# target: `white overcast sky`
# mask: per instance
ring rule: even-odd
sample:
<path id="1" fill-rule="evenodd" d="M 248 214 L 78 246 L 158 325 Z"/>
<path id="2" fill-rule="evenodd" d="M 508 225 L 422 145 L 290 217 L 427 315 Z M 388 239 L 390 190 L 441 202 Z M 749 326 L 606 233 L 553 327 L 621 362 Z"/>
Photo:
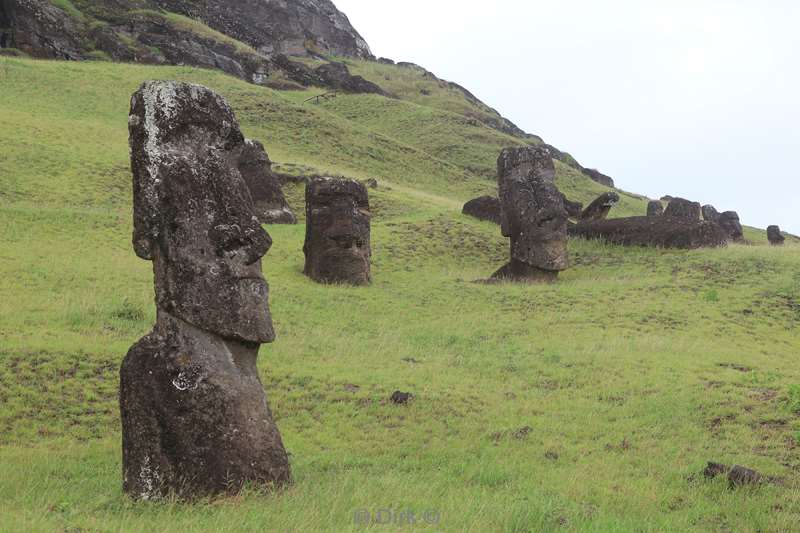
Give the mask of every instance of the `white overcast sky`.
<path id="1" fill-rule="evenodd" d="M 460 83 L 525 130 L 574 155 L 584 166 L 597 168 L 613 177 L 620 188 L 657 198 L 667 194 L 713 204 L 718 210 L 737 210 L 744 224 L 762 227 L 778 223 L 783 229 L 800 235 L 800 42 L 800 2 L 779 0 L 638 0 L 401 0 L 334 0 L 379 56 L 418 63 L 443 78 Z"/>

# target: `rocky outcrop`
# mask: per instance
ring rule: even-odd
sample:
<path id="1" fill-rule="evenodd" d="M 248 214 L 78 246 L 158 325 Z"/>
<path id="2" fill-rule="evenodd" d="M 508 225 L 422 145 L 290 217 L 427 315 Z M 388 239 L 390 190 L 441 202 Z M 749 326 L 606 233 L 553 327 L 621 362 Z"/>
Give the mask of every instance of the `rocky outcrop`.
<path id="1" fill-rule="evenodd" d="M 702 217 L 702 211 L 700 203 L 690 201 L 682 198 L 672 198 L 664 212 L 664 217 L 680 218 L 692 221 L 700 221 Z"/>
<path id="2" fill-rule="evenodd" d="M 134 499 L 153 500 L 172 494 L 189 499 L 237 492 L 246 484 L 280 486 L 290 481 L 289 459 L 270 411 L 257 368 L 258 346 L 276 339 L 268 304 L 269 288 L 262 274 L 261 259 L 273 242 L 257 221 L 249 192 L 237 166 L 245 141 L 233 112 L 223 99 L 205 87 L 173 82 L 147 82 L 133 96 L 129 120 L 134 199 L 134 250 L 139 257 L 154 262 L 157 319 L 153 330 L 130 349 L 120 370 L 120 396 L 124 491 Z"/>
<path id="3" fill-rule="evenodd" d="M 305 262 L 304 273 L 312 279 L 322 283 L 337 283 L 355 285 L 368 285 L 371 280 L 371 270 L 370 217 L 368 193 L 364 184 L 354 180 L 342 178 L 324 177 L 310 180 L 306 186 L 306 234 L 304 246 Z"/>
<path id="4" fill-rule="evenodd" d="M 378 94 L 385 95 L 385 92 L 377 85 L 364 79 L 363 77 L 351 75 L 347 66 L 342 63 L 336 62 L 332 62 L 317 67 L 314 71 L 321 81 L 324 86 L 337 90 L 351 93 Z"/>
<path id="5" fill-rule="evenodd" d="M 564 205 L 564 196 L 559 192 L 554 183 L 555 167 L 548 151 L 541 147 L 522 148 L 510 148 L 503 150 L 498 160 L 498 187 L 501 206 L 501 229 L 503 236 L 510 238 L 510 261 L 491 276 L 493 280 L 501 281 L 505 280 L 526 282 L 555 281 L 559 272 L 569 267 L 567 244 L 567 227 L 568 215 Z"/>
<path id="6" fill-rule="evenodd" d="M 767 234 L 768 240 L 770 244 L 776 246 L 782 246 L 785 242 L 785 238 L 781 231 L 779 226 L 775 225 L 772 225 L 767 228 Z"/>
<path id="7" fill-rule="evenodd" d="M 661 216 L 664 212 L 664 208 L 662 202 L 658 200 L 653 200 L 648 202 L 647 209 L 647 216 L 653 217 L 654 216 Z"/>
<path id="8" fill-rule="evenodd" d="M 0 15 L 0 47 L 17 48 L 34 57 L 57 59 L 82 60 L 103 56 L 118 61 L 160 64 L 188 65 L 219 70 L 257 84 L 269 84 L 271 73 L 280 71 L 285 78 L 303 86 L 318 85 L 353 92 L 382 92 L 377 86 L 361 78 L 339 73 L 334 77 L 316 74 L 300 63 L 287 60 L 285 54 L 302 55 L 322 53 L 361 58 L 371 58 L 370 48 L 329 0 L 256 1 L 242 2 L 231 0 L 197 3 L 180 0 L 139 0 L 134 4 L 117 0 L 74 0 L 69 6 L 57 7 L 47 0 L 3 0 Z"/>
<path id="9" fill-rule="evenodd" d="M 603 220 L 607 218 L 610 211 L 620 200 L 619 194 L 612 192 L 607 192 L 602 194 L 597 198 L 581 213 L 580 220 L 583 221 L 594 221 Z"/>
<path id="10" fill-rule="evenodd" d="M 271 162 L 261 142 L 246 139 L 238 155 L 238 168 L 250 192 L 253 201 L 255 214 L 261 224 L 297 224 L 297 219 L 286 200 L 282 190 L 279 178 L 271 172 Z"/>
<path id="11" fill-rule="evenodd" d="M 594 181 L 608 187 L 614 188 L 615 184 L 612 178 L 603 174 L 597 170 L 584 168 L 573 156 L 568 153 L 559 150 L 553 146 L 548 144 L 542 144 L 541 147 L 547 150 L 551 157 L 584 174 Z"/>
<path id="12" fill-rule="evenodd" d="M 615 186 L 614 182 L 612 178 L 606 175 L 595 169 L 583 169 L 584 174 L 588 176 L 594 181 L 601 184 L 612 188 Z"/>
<path id="13" fill-rule="evenodd" d="M 501 208 L 499 199 L 488 195 L 479 197 L 469 201 L 463 206 L 462 213 L 475 218 L 500 224 L 500 216 Z"/>
<path id="14" fill-rule="evenodd" d="M 628 246 L 644 246 L 670 248 L 693 249 L 704 247 L 717 247 L 725 245 L 727 237 L 718 224 L 699 220 L 695 221 L 679 217 L 651 217 L 643 216 L 603 220 L 592 222 L 582 222 L 569 228 L 569 232 L 571 236 L 603 240 L 610 243 Z"/>

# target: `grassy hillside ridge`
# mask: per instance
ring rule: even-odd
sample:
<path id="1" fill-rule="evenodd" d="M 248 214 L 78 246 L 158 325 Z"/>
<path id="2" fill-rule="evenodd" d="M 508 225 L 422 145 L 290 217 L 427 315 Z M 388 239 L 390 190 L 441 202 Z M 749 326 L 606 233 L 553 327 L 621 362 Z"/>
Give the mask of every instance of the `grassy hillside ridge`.
<path id="1" fill-rule="evenodd" d="M 506 260 L 507 244 L 496 226 L 460 215 L 462 201 L 494 190 L 493 160 L 510 139 L 445 109 L 371 96 L 346 96 L 317 106 L 302 101 L 316 91 L 275 92 L 205 70 L 92 63 L 62 63 L 0 58 L 0 385 L 0 530 L 361 531 L 353 516 L 358 509 L 436 510 L 440 520 L 429 529 L 451 531 L 792 531 L 800 517 L 800 370 L 796 364 L 800 321 L 800 246 L 767 247 L 761 233 L 752 235 L 761 245 L 689 252 L 623 248 L 575 239 L 569 245 L 573 265 L 554 286 L 476 285 Z M 228 97 L 248 136 L 261 140 L 281 166 L 380 179 L 380 188 L 370 192 L 373 209 L 374 285 L 357 289 L 317 286 L 302 275 L 304 226 L 269 226 L 275 244 L 264 261 L 278 341 L 261 349 L 260 373 L 292 459 L 296 484 L 286 492 L 268 495 L 252 492 L 208 505 L 134 504 L 121 495 L 117 383 L 119 363 L 129 347 L 153 325 L 152 267 L 131 251 L 130 177 L 127 148 L 127 112 L 131 91 L 148 78 L 178 79 L 206 84 Z M 743 464 L 785 479 L 785 485 L 735 491 L 696 476 L 708 459 Z M 557 184 L 570 196 L 585 202 L 606 189 L 559 163 Z M 643 214 L 644 200 L 624 194 L 617 214 Z M 405 409 L 386 401 L 396 389 L 414 392 L 416 400 Z M 287 186 L 290 203 L 302 215 L 302 186 Z"/>

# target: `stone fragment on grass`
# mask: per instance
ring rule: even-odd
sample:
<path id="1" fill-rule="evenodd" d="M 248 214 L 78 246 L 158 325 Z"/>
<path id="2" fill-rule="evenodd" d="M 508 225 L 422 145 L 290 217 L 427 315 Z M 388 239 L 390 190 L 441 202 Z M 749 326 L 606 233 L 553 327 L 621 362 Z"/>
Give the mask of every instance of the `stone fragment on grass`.
<path id="1" fill-rule="evenodd" d="M 404 405 L 410 402 L 413 398 L 413 394 L 404 392 L 398 390 L 393 393 L 390 398 L 391 402 L 398 405 Z"/>
<path id="2" fill-rule="evenodd" d="M 173 494 L 186 499 L 235 493 L 248 483 L 280 487 L 290 481 L 290 467 L 278 428 L 272 418 L 256 364 L 259 347 L 275 338 L 268 302 L 268 286 L 261 271 L 261 259 L 273 244 L 256 217 L 251 195 L 239 169 L 240 155 L 247 147 L 233 112 L 223 98 L 203 86 L 172 82 L 146 82 L 132 97 L 129 125 L 134 195 L 134 248 L 138 256 L 154 263 L 157 320 L 153 330 L 130 349 L 120 369 L 120 407 L 122 415 L 123 490 L 134 499 L 151 500 Z"/>
<path id="3" fill-rule="evenodd" d="M 778 225 L 772 225 L 767 228 L 767 235 L 769 243 L 774 246 L 780 246 L 784 244 L 785 238 L 780 229 Z"/>

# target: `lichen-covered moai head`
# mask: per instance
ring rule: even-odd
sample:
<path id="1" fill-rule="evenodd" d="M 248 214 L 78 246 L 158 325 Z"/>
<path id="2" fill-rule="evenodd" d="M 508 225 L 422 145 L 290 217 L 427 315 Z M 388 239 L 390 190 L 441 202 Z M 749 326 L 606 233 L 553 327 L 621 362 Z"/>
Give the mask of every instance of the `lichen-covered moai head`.
<path id="1" fill-rule="evenodd" d="M 268 286 L 261 272 L 261 259 L 273 242 L 255 217 L 251 195 L 238 169 L 238 159 L 246 144 L 233 112 L 223 99 L 205 87 L 177 82 L 147 82 L 133 95 L 129 120 L 132 167 L 134 178 L 134 249 L 141 258 L 154 261 L 157 308 L 198 328 L 228 339 L 257 343 L 271 342 L 275 337 L 268 305 Z"/>
<path id="2" fill-rule="evenodd" d="M 552 158 L 546 149 L 537 147 L 504 149 L 498 160 L 498 186 L 501 205 L 501 227 L 503 235 L 511 239 L 511 262 L 519 262 L 544 271 L 557 272 L 568 268 L 567 233 L 568 214 L 564 204 L 564 197 L 554 184 L 555 170 Z"/>
<path id="3" fill-rule="evenodd" d="M 310 180 L 306 186 L 306 235 L 304 249 L 306 259 L 304 273 L 315 280 L 324 283 L 342 283 L 356 285 L 366 285 L 371 281 L 370 264 L 371 257 L 370 234 L 370 221 L 371 217 L 367 190 L 364 184 L 351 179 L 324 177 Z"/>
<path id="4" fill-rule="evenodd" d="M 700 203 L 691 201 L 681 198 L 672 198 L 669 203 L 663 214 L 664 216 L 676 218 L 680 218 L 688 220 L 697 221 L 701 220 L 702 216 L 702 208 Z"/>

